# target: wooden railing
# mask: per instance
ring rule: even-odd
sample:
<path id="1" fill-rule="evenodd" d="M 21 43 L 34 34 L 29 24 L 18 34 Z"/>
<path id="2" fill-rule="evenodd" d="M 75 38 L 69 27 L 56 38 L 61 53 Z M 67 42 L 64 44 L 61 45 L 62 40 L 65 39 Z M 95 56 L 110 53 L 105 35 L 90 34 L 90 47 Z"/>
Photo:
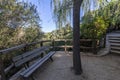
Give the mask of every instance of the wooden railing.
<path id="1" fill-rule="evenodd" d="M 10 52 L 19 50 L 23 49 L 23 52 L 26 52 L 28 47 L 38 45 L 38 43 L 41 48 L 43 45 L 43 43 L 50 42 L 52 42 L 52 46 L 54 46 L 54 45 L 53 41 L 55 40 L 45 40 L 43 41 L 35 42 L 31 43 L 23 44 L 13 47 L 7 49 L 1 50 L 0 51 L 0 79 L 2 80 L 6 80 L 5 72 L 8 68 L 9 69 L 10 66 L 5 69 L 3 61 L 2 55 L 6 55 L 11 53 Z"/>
<path id="2" fill-rule="evenodd" d="M 70 39 L 63 39 L 61 40 L 44 40 L 36 42 L 26 44 L 22 44 L 14 47 L 2 50 L 0 50 L 0 70 L 1 80 L 6 80 L 5 71 L 7 69 L 9 69 L 9 67 L 5 69 L 3 61 L 2 55 L 9 54 L 10 54 L 10 52 L 23 49 L 23 52 L 26 52 L 27 51 L 28 47 L 32 46 L 39 45 L 39 47 L 46 46 L 43 44 L 48 42 L 52 43 L 48 45 L 50 46 L 53 46 L 54 51 L 56 47 L 57 48 L 64 48 L 64 49 L 66 53 L 68 48 L 72 48 L 73 46 L 72 47 L 73 41 Z M 92 49 L 93 51 L 94 52 L 97 48 L 97 46 L 93 46 L 93 45 L 89 47 L 85 46 L 80 46 L 80 48 L 85 49 Z M 79 41 L 82 42 L 87 43 L 87 41 L 93 41 L 90 39 L 86 39 L 88 40 L 82 39 Z M 59 44 L 59 42 L 63 42 L 65 44 L 61 45 L 56 45 L 57 41 Z M 67 43 L 69 42 L 72 43 L 68 45 Z"/>

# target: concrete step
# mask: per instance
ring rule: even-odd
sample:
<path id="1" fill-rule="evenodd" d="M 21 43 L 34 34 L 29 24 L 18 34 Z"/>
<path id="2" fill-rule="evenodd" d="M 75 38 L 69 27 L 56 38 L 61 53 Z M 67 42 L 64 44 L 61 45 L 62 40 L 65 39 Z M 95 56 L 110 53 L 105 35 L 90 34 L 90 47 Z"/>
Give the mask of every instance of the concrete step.
<path id="1" fill-rule="evenodd" d="M 109 40 L 110 43 L 120 43 L 120 40 Z"/>
<path id="2" fill-rule="evenodd" d="M 109 38 L 109 40 L 120 40 L 120 38 Z"/>
<path id="3" fill-rule="evenodd" d="M 111 47 L 116 47 L 114 46 L 118 47 L 119 46 L 120 48 L 120 44 L 116 43 L 110 43 Z"/>
<path id="4" fill-rule="evenodd" d="M 115 31 L 115 33 L 120 33 L 120 31 Z"/>
<path id="5" fill-rule="evenodd" d="M 120 40 L 120 35 L 109 35 L 108 38 L 110 40 Z"/>
<path id="6" fill-rule="evenodd" d="M 111 50 L 116 50 L 120 51 L 120 47 L 111 47 Z"/>
<path id="7" fill-rule="evenodd" d="M 107 37 L 112 38 L 120 38 L 120 35 L 110 35 Z"/>
<path id="8" fill-rule="evenodd" d="M 110 50 L 111 53 L 115 53 L 120 54 L 120 51 L 112 50 Z"/>

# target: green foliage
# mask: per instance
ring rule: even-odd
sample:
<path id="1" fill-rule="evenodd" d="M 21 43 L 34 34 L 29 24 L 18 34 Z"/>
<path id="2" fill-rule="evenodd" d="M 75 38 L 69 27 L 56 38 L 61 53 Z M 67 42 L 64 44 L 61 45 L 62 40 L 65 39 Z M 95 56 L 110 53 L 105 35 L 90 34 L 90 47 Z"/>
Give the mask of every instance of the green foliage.
<path id="1" fill-rule="evenodd" d="M 108 3 L 103 6 L 101 4 L 97 10 L 91 11 L 86 12 L 82 18 L 81 35 L 83 38 L 91 38 L 95 37 L 93 38 L 99 38 L 103 36 L 101 35 L 104 35 L 106 31 L 106 30 L 110 28 L 111 29 L 120 28 L 120 1 L 118 0 L 110 0 Z"/>
<path id="2" fill-rule="evenodd" d="M 102 17 L 95 17 L 91 19 L 89 17 L 90 21 L 89 19 L 87 23 L 87 21 L 85 22 L 83 22 L 83 25 L 82 23 L 80 28 L 82 28 L 80 30 L 82 39 L 83 38 L 85 38 L 94 39 L 92 38 L 96 39 L 100 39 L 103 35 L 104 33 L 105 35 L 106 30 L 108 26 L 108 25 L 104 20 Z"/>
<path id="3" fill-rule="evenodd" d="M 40 19 L 38 13 L 37 13 L 35 5 L 34 5 L 30 3 L 22 2 L 15 0 L 0 0 L 0 49 L 8 48 L 9 47 L 24 43 L 30 42 L 34 40 L 34 41 L 38 39 L 42 39 L 39 37 L 43 37 L 41 35 L 42 31 L 40 29 L 40 24 L 39 26 Z"/>
<path id="4" fill-rule="evenodd" d="M 25 36 L 24 36 L 27 43 L 34 42 L 32 41 L 36 38 L 35 42 L 36 41 L 38 41 L 42 39 L 43 35 L 42 31 L 38 28 L 40 27 L 34 27 L 36 26 L 32 27 L 25 28 Z"/>
<path id="5" fill-rule="evenodd" d="M 65 27 L 63 27 L 57 30 L 55 30 L 51 32 L 45 34 L 45 39 L 71 39 L 72 37 L 72 26 L 71 28 L 70 24 L 66 24 Z"/>
<path id="6" fill-rule="evenodd" d="M 101 8 L 96 11 L 95 11 L 97 16 L 102 16 L 104 20 L 108 23 L 109 23 L 109 26 L 114 26 L 115 28 L 117 24 L 118 25 L 120 22 L 120 1 L 118 0 L 111 0 L 107 5 Z"/>

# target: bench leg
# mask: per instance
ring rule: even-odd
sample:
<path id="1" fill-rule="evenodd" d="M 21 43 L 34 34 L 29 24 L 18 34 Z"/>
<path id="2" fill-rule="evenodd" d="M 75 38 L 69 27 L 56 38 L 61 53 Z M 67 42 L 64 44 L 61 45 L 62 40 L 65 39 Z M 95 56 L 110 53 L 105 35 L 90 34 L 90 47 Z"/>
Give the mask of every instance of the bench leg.
<path id="1" fill-rule="evenodd" d="M 27 61 L 26 66 L 29 67 L 29 62 L 28 63 Z"/>
<path id="2" fill-rule="evenodd" d="M 27 69 L 29 66 L 28 62 L 27 64 L 24 64 L 25 69 Z"/>
<path id="3" fill-rule="evenodd" d="M 29 78 L 31 78 L 31 80 L 35 80 L 33 76 L 33 75 Z"/>
<path id="4" fill-rule="evenodd" d="M 50 59 L 53 63 L 53 59 L 51 55 Z"/>
<path id="5" fill-rule="evenodd" d="M 43 53 L 39 56 L 42 58 L 43 58 L 44 54 Z"/>
<path id="6" fill-rule="evenodd" d="M 27 78 L 23 77 L 19 80 L 35 80 L 33 76 L 31 76 Z"/>
<path id="7" fill-rule="evenodd" d="M 21 79 L 19 80 L 30 80 L 27 78 L 21 77 Z"/>

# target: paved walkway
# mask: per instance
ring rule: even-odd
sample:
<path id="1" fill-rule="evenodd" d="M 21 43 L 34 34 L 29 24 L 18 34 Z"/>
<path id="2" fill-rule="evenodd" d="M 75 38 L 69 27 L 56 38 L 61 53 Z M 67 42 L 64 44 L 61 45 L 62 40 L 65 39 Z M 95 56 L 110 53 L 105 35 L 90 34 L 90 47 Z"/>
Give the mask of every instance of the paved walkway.
<path id="1" fill-rule="evenodd" d="M 81 79 L 82 80 L 82 77 L 80 76 L 75 76 L 73 72 L 70 67 L 72 67 L 72 58 L 70 54 L 67 54 L 63 52 L 58 52 L 54 55 L 53 60 L 54 58 L 54 62 L 46 62 L 48 63 L 44 65 L 44 71 L 43 68 L 39 69 L 41 70 L 36 73 L 37 74 L 36 78 L 37 76 L 37 80 L 77 80 Z"/>
<path id="2" fill-rule="evenodd" d="M 38 70 L 37 71 L 34 75 L 34 76 L 36 79 L 37 80 L 120 80 L 120 55 L 116 55 L 112 54 L 105 56 L 101 57 L 97 57 L 82 55 L 82 62 L 83 72 L 84 72 L 81 76 L 79 75 L 76 76 L 70 68 L 71 66 L 72 68 L 72 53 L 66 54 L 68 53 L 61 52 L 57 52 L 53 57 L 54 61 L 52 62 L 49 61 L 45 64 Z"/>

